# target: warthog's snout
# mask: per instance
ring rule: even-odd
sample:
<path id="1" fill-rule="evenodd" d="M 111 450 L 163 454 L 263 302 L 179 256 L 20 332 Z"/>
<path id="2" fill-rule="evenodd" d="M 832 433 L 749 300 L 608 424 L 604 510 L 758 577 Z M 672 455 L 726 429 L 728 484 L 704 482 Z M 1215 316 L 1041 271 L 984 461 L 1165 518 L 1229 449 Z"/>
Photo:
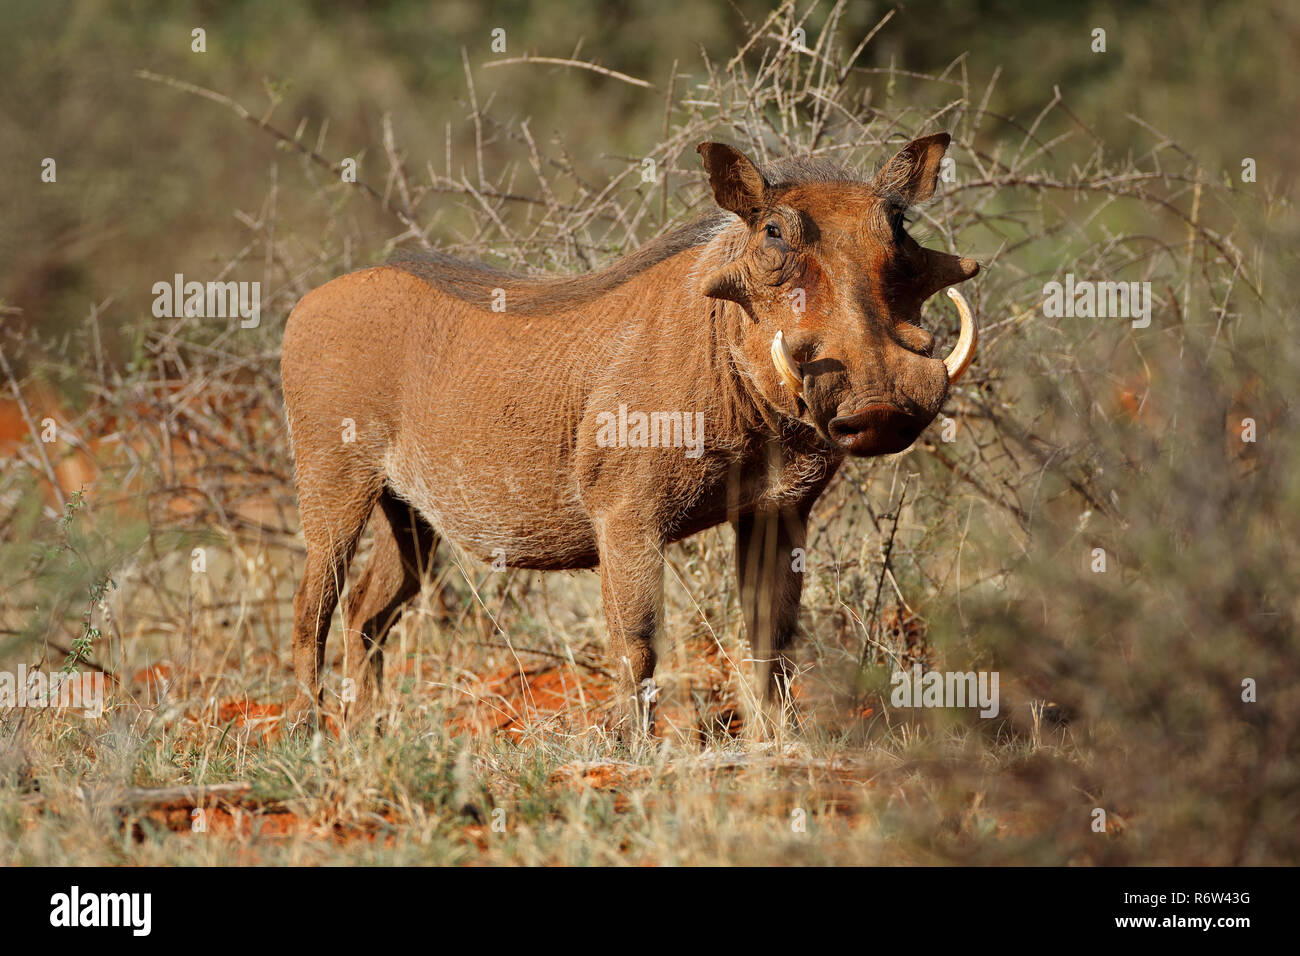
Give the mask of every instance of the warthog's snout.
<path id="1" fill-rule="evenodd" d="M 875 403 L 848 415 L 838 415 L 829 422 L 828 429 L 833 440 L 851 455 L 862 456 L 890 454 L 902 451 L 911 445 L 929 423 L 929 419 L 909 413 L 894 405 L 886 403 Z"/>

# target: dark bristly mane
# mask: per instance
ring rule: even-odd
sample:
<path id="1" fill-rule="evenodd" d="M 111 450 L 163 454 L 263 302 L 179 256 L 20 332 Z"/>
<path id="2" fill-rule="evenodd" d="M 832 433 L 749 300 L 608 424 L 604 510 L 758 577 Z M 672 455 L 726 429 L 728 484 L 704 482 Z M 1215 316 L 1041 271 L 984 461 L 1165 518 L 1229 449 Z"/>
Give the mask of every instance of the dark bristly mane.
<path id="1" fill-rule="evenodd" d="M 494 289 L 505 290 L 507 312 L 515 314 L 559 313 L 581 306 L 603 296 L 648 269 L 688 249 L 709 242 L 733 215 L 716 208 L 688 223 L 654 239 L 602 269 L 574 276 L 536 276 L 503 270 L 481 263 L 463 260 L 441 252 L 398 251 L 387 264 L 411 274 L 448 295 L 482 309 L 491 311 Z M 780 186 L 811 182 L 859 181 L 849 170 L 824 160 L 791 156 L 763 168 L 763 174 L 769 185 Z"/>
<path id="2" fill-rule="evenodd" d="M 515 314 L 535 314 L 558 313 L 589 303 L 655 265 L 679 253 L 709 240 L 729 215 L 720 209 L 710 213 L 652 240 L 600 270 L 572 276 L 536 276 L 506 271 L 481 263 L 465 261 L 440 252 L 400 252 L 388 263 L 413 275 L 449 295 L 482 309 L 491 310 L 494 289 L 504 289 L 506 296 L 506 311 Z"/>

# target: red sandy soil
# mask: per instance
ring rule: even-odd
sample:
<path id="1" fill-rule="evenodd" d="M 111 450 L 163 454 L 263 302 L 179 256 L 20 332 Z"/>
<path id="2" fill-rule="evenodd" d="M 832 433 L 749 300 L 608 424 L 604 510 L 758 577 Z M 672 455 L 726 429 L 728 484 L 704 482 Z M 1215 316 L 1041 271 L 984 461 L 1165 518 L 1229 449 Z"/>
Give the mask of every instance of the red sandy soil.
<path id="1" fill-rule="evenodd" d="M 460 680 L 446 722 L 453 732 L 479 736 L 500 734 L 527 745 L 536 733 L 582 733 L 593 727 L 609 728 L 615 716 L 614 679 L 599 670 L 524 654 L 521 659 Z M 690 636 L 661 661 L 662 684 L 657 716 L 658 736 L 676 743 L 702 745 L 724 734 L 739 735 L 743 729 L 739 706 L 737 661 L 725 653 L 707 631 Z M 705 765 L 703 772 L 717 774 L 720 786 L 736 783 L 755 774 L 763 775 L 764 786 L 737 792 L 737 800 L 759 809 L 782 812 L 799 805 L 854 826 L 862 793 L 878 785 L 872 775 L 852 766 L 790 758 L 788 767 L 779 759 L 734 759 L 715 754 L 716 762 Z M 249 797 L 203 807 L 206 835 L 230 839 L 284 839 L 296 836 L 339 841 L 370 840 L 394 841 L 382 822 L 342 825 L 304 818 L 280 806 L 258 806 Z M 283 703 L 256 701 L 240 695 L 209 703 L 184 717 L 242 736 L 250 746 L 266 745 L 282 732 Z M 613 793 L 616 810 L 629 805 L 624 790 L 648 783 L 656 771 L 634 763 L 613 760 L 563 765 L 551 775 L 552 786 Z M 128 688 L 143 706 L 155 705 L 169 692 L 175 699 L 204 699 L 204 679 L 163 661 L 133 673 Z M 882 614 L 883 638 L 898 648 L 905 659 L 928 659 L 924 621 L 891 610 Z M 142 838 L 145 826 L 180 833 L 195 833 L 192 804 L 155 807 L 128 818 L 133 833 Z M 464 830 L 469 839 L 485 847 L 488 828 L 473 823 Z M 392 675 L 409 670 L 410 661 L 393 661 Z M 329 732 L 339 734 L 337 720 L 327 716 Z M 683 753 L 687 764 L 698 750 L 688 746 Z M 866 706 L 860 716 L 870 716 L 873 708 Z M 669 797 L 651 794 L 652 802 Z"/>
<path id="2" fill-rule="evenodd" d="M 380 834 L 375 826 L 332 824 L 321 824 L 282 808 L 221 805 L 204 807 L 201 812 L 187 804 L 151 808 L 129 819 L 135 839 L 144 839 L 146 828 L 228 839 L 247 839 L 252 838 L 278 840 L 307 836 L 317 839 L 329 839 L 341 844 L 357 841 L 379 842 L 386 847 L 395 846 L 393 833 Z"/>
<path id="3" fill-rule="evenodd" d="M 619 715 L 613 698 L 616 684 L 610 676 L 559 662 L 508 664 L 488 673 L 463 680 L 448 724 L 456 731 L 478 735 L 500 733 L 519 741 L 527 741 L 530 733 L 539 729 L 565 733 L 581 733 L 590 727 L 610 728 Z M 689 675 L 672 675 L 661 685 L 656 717 L 658 734 L 669 739 L 702 741 L 720 732 L 738 736 L 742 727 L 733 669 L 711 638 L 691 640 L 683 655 L 691 664 Z"/>

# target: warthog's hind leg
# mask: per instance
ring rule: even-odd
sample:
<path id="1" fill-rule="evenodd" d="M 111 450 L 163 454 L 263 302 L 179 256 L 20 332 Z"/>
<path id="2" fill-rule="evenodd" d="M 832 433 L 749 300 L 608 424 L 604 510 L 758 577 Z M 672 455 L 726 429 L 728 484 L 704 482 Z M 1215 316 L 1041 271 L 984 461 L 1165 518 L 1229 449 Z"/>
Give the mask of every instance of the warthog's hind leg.
<path id="1" fill-rule="evenodd" d="M 311 472 L 299 462 L 299 476 L 302 529 L 307 548 L 306 566 L 294 599 L 293 655 L 296 696 L 286 712 L 286 727 L 291 730 L 313 727 L 319 723 L 322 700 L 321 678 L 329 629 L 350 561 L 379 492 L 378 480 L 360 481 L 345 474 L 338 475 L 336 481 L 326 480 L 334 475 L 321 475 Z M 306 483 L 302 477 L 312 475 Z"/>
<path id="2" fill-rule="evenodd" d="M 374 547 L 362 576 L 348 597 L 345 657 L 349 682 L 344 693 L 345 721 L 349 730 L 361 729 L 372 713 L 376 698 L 382 686 L 383 668 L 383 642 L 409 602 L 419 594 L 422 582 L 431 567 L 438 540 L 437 532 L 405 503 L 389 492 L 384 492 L 371 520 L 375 535 Z"/>

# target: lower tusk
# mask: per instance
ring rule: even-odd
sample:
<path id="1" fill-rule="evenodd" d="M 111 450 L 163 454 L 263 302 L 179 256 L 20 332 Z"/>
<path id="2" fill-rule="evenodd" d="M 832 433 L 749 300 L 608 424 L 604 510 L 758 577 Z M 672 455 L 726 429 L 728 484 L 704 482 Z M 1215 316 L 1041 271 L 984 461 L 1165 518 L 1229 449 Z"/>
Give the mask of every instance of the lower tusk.
<path id="1" fill-rule="evenodd" d="M 792 390 L 796 396 L 801 396 L 803 391 L 803 382 L 798 370 L 798 365 L 794 360 L 784 341 L 782 332 L 778 331 L 774 337 L 771 347 L 771 356 L 773 364 L 782 382 Z"/>
<path id="2" fill-rule="evenodd" d="M 959 314 L 961 323 L 958 341 L 951 352 L 943 361 L 947 371 L 949 382 L 954 384 L 967 369 L 974 357 L 978 338 L 978 334 L 972 309 L 963 295 L 956 288 L 950 287 L 946 291 L 955 304 Z"/>

